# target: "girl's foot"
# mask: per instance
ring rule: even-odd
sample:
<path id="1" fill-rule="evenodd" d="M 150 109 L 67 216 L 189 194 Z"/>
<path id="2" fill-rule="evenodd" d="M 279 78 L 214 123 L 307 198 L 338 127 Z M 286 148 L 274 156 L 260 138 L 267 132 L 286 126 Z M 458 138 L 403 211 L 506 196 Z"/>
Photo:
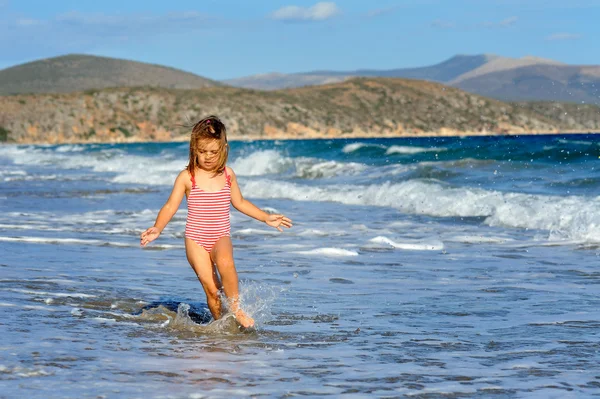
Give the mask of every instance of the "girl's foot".
<path id="1" fill-rule="evenodd" d="M 234 315 L 237 321 L 242 327 L 246 328 L 250 328 L 254 326 L 254 319 L 250 317 L 244 312 L 241 310 L 239 310 L 234 313 Z"/>

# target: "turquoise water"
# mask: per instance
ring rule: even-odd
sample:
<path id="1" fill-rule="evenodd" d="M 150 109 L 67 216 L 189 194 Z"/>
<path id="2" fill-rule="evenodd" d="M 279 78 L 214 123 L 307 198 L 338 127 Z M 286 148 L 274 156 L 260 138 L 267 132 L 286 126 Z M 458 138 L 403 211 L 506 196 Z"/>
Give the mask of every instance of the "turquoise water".
<path id="1" fill-rule="evenodd" d="M 38 146 L 0 146 L 0 165 L 0 397 L 59 398 L 186 398 L 258 396 L 267 397 L 503 397 L 576 398 L 600 395 L 600 270 L 600 136 L 592 135 L 413 139 L 374 139 L 232 142 L 229 165 L 236 171 L 243 195 L 264 209 L 285 213 L 294 220 L 294 228 L 281 234 L 232 210 L 232 233 L 244 304 L 259 324 L 255 332 L 240 332 L 231 318 L 207 324 L 203 292 L 184 256 L 183 236 L 186 214 L 185 203 L 158 241 L 146 249 L 139 249 L 139 232 L 151 225 L 169 193 L 176 174 L 186 166 L 188 149 L 186 143 Z"/>

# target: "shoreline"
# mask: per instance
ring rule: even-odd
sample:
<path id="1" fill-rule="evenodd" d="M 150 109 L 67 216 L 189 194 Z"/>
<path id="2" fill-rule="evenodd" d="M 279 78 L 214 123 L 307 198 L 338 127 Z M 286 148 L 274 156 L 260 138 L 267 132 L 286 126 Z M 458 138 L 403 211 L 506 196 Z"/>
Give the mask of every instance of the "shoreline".
<path id="1" fill-rule="evenodd" d="M 283 140 L 327 140 L 350 139 L 378 139 L 382 138 L 393 139 L 424 138 L 455 137 L 483 137 L 487 136 L 494 137 L 523 136 L 579 135 L 587 135 L 600 134 L 600 131 L 583 131 L 577 130 L 555 131 L 541 131 L 537 132 L 525 131 L 506 132 L 500 133 L 485 131 L 480 132 L 468 131 L 461 132 L 452 130 L 440 132 L 426 132 L 415 134 L 357 134 L 339 135 L 317 134 L 300 135 L 286 134 L 250 135 L 243 136 L 235 135 L 228 136 L 228 140 L 234 142 L 266 141 Z M 189 142 L 189 137 L 187 135 L 179 137 L 174 137 L 170 139 L 149 139 L 145 137 L 132 137 L 116 140 L 64 140 L 60 141 L 52 140 L 44 141 L 28 140 L 8 142 L 2 142 L 0 145 L 55 145 L 78 144 L 107 144 L 152 143 L 185 142 Z"/>

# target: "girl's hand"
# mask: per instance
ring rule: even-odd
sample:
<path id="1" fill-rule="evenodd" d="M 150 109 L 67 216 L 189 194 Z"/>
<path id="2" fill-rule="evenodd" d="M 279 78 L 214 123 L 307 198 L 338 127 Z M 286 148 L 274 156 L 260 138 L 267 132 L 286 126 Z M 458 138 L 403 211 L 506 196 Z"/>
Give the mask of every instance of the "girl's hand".
<path id="1" fill-rule="evenodd" d="M 292 227 L 292 221 L 288 218 L 283 215 L 279 214 L 270 214 L 265 221 L 266 224 L 270 226 L 275 228 L 281 232 L 283 231 L 280 226 L 282 226 L 288 228 Z"/>
<path id="2" fill-rule="evenodd" d="M 144 247 L 149 243 L 153 241 L 159 237 L 161 233 L 158 228 L 154 227 L 150 227 L 152 228 L 149 228 L 141 234 L 140 244 L 143 248 Z"/>

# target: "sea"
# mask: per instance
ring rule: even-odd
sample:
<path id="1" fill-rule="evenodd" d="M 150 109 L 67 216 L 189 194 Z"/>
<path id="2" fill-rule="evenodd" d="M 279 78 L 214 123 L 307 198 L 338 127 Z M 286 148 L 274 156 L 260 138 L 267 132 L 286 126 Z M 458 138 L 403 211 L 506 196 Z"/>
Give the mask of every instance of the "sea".
<path id="1" fill-rule="evenodd" d="M 232 237 L 244 308 L 256 319 L 256 329 L 241 330 L 231 315 L 211 321 L 202 289 L 186 259 L 184 248 L 185 201 L 159 239 L 146 248 L 139 248 L 139 233 L 151 226 L 169 195 L 176 175 L 187 165 L 189 148 L 186 142 L 156 143 L 0 146 L 0 398 L 324 398 L 573 398 L 600 397 L 600 134 L 526 136 L 232 141 L 228 164 L 235 171 L 243 196 L 268 212 L 282 213 L 293 219 L 293 228 L 280 232 L 231 209 Z"/>

